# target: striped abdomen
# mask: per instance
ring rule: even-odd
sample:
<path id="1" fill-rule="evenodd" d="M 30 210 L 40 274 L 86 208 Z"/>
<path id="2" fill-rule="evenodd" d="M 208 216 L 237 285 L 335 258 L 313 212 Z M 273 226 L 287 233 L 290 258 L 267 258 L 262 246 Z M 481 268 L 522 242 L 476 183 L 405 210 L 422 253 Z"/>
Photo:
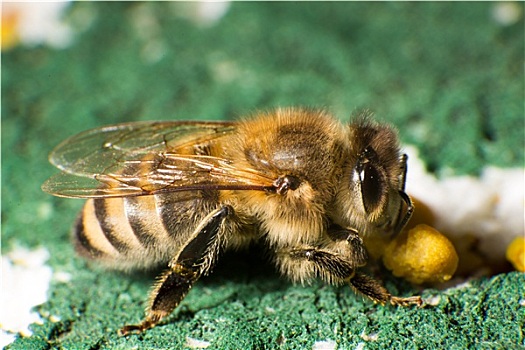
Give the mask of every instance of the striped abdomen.
<path id="1" fill-rule="evenodd" d="M 81 212 L 74 228 L 74 235 L 76 250 L 82 255 L 100 261 L 106 265 L 119 269 L 146 268 L 153 267 L 167 262 L 175 256 L 199 223 L 216 205 L 216 201 L 209 198 L 204 198 L 200 192 L 180 192 L 175 193 L 133 197 L 98 199 L 89 199 L 86 203 Z"/>

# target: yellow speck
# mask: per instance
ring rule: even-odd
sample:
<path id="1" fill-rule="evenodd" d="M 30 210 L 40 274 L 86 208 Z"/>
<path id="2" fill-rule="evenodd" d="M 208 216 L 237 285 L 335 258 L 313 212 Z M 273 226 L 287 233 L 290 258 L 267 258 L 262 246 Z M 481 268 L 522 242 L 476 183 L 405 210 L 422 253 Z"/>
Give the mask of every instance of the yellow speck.
<path id="1" fill-rule="evenodd" d="M 514 267 L 517 271 L 525 272 L 525 237 L 517 237 L 508 245 L 506 252 L 506 257 L 509 262 L 511 262 Z"/>
<path id="2" fill-rule="evenodd" d="M 10 49 L 16 45 L 19 41 L 19 37 L 17 28 L 19 20 L 19 14 L 15 11 L 9 11 L 4 9 L 2 14 L 1 33 L 1 47 L 2 51 Z"/>

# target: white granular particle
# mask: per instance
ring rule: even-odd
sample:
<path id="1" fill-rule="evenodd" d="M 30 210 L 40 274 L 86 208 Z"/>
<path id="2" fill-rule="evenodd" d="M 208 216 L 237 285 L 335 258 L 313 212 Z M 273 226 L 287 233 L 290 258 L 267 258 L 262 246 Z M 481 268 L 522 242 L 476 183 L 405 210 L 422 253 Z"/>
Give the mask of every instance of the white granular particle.
<path id="1" fill-rule="evenodd" d="M 63 283 L 67 283 L 71 281 L 72 277 L 71 273 L 58 271 L 53 274 L 53 280 L 57 282 Z"/>
<path id="2" fill-rule="evenodd" d="M 379 334 L 377 333 L 366 334 L 365 330 L 363 330 L 360 335 L 361 338 L 366 341 L 377 341 L 379 338 Z"/>
<path id="3" fill-rule="evenodd" d="M 189 337 L 186 337 L 186 339 L 185 346 L 190 348 L 193 349 L 201 349 L 209 347 L 211 344 L 210 342 L 193 338 Z"/>
<path id="4" fill-rule="evenodd" d="M 211 27 L 220 21 L 226 14 L 230 8 L 231 2 L 229 1 L 214 1 L 209 2 L 174 2 L 172 5 L 172 10 L 175 15 L 188 19 L 194 23 L 206 27 Z"/>
<path id="5" fill-rule="evenodd" d="M 492 16 L 496 23 L 502 26 L 508 26 L 512 25 L 516 23 L 520 20 L 523 15 L 522 8 L 518 2 L 499 2 L 495 4 L 494 3 L 492 11 Z"/>
<path id="6" fill-rule="evenodd" d="M 20 333 L 23 336 L 29 336 L 32 334 L 28 327 L 32 323 L 42 324 L 42 320 L 39 315 L 31 310 L 34 306 L 47 302 L 47 294 L 53 273 L 51 267 L 44 264 L 49 257 L 49 252 L 44 248 L 38 248 L 34 250 L 30 250 L 22 247 L 17 247 L 2 257 L 2 293 L 0 321 L 0 346 L 3 347 L 15 340 L 14 334 Z"/>
<path id="7" fill-rule="evenodd" d="M 332 350 L 336 349 L 337 345 L 337 344 L 335 341 L 331 340 L 326 340 L 324 341 L 317 341 L 313 344 L 312 349 L 313 350 Z"/>
<path id="8" fill-rule="evenodd" d="M 405 151 L 409 156 L 407 179 L 407 192 L 427 205 L 436 217 L 435 227 L 446 234 L 451 238 L 456 238 L 468 234 L 479 238 L 479 250 L 494 260 L 499 260 L 504 258 L 507 246 L 514 238 L 525 234 L 525 221 L 524 217 L 525 207 L 525 169 L 521 168 L 502 169 L 494 167 L 488 167 L 484 169 L 480 177 L 468 176 L 450 176 L 439 179 L 425 171 L 423 162 L 419 160 L 417 150 L 412 147 L 406 147 Z"/>
<path id="9" fill-rule="evenodd" d="M 221 2 L 198 2 L 197 5 L 198 7 L 197 14 L 200 21 L 208 25 L 212 25 L 218 22 L 227 12 L 230 6 L 230 1 L 223 1 Z"/>
<path id="10" fill-rule="evenodd" d="M 56 2 L 10 2 L 2 5 L 2 13 L 14 13 L 19 19 L 16 30 L 22 44 L 29 46 L 33 46 L 41 44 L 45 44 L 55 48 L 64 48 L 71 44 L 73 37 L 73 30 L 66 24 L 62 21 L 62 17 L 69 2 L 63 1 Z"/>
<path id="11" fill-rule="evenodd" d="M 441 296 L 437 295 L 438 296 L 432 296 L 428 298 L 425 299 L 424 302 L 426 305 L 437 306 L 441 301 Z"/>

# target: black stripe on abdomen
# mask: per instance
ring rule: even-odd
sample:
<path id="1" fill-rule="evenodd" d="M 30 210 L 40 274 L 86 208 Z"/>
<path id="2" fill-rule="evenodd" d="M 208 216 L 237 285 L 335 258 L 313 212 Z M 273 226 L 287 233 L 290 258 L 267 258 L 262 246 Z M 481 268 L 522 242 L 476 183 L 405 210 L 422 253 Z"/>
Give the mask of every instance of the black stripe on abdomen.
<path id="1" fill-rule="evenodd" d="M 162 235 L 163 228 L 160 224 L 156 209 L 154 196 L 141 196 L 137 197 L 132 197 L 124 198 L 126 217 L 135 236 L 142 246 L 146 248 L 160 240 L 157 238 Z"/>
<path id="2" fill-rule="evenodd" d="M 100 199 L 96 198 L 98 199 L 94 199 L 94 204 L 95 214 L 98 221 L 101 229 L 103 233 L 106 238 L 117 251 L 121 253 L 126 253 L 132 248 L 131 245 L 122 239 L 122 234 L 126 235 L 126 232 L 119 232 L 113 223 L 115 219 L 116 220 L 127 220 L 126 216 L 117 217 L 112 213 L 108 209 L 107 203 L 111 200 L 116 200 L 114 199 Z"/>
<path id="3" fill-rule="evenodd" d="M 83 214 L 81 213 L 76 220 L 74 228 L 75 241 L 75 245 L 77 252 L 84 256 L 86 256 L 95 259 L 99 258 L 105 255 L 105 253 L 92 245 L 89 240 L 86 234 L 83 219 Z"/>

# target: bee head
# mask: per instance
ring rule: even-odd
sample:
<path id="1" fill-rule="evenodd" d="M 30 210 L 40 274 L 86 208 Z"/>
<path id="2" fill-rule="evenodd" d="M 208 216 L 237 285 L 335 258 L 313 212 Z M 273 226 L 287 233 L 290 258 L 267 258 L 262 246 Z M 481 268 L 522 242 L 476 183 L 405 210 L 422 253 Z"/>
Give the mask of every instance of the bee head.
<path id="1" fill-rule="evenodd" d="M 366 235 L 371 234 L 389 235 L 396 234 L 403 228 L 411 216 L 413 208 L 411 200 L 405 192 L 406 156 L 400 153 L 396 132 L 388 126 L 372 122 L 366 118 L 362 118 L 349 125 L 350 137 L 350 150 L 337 197 L 340 213 L 344 224 L 354 228 Z"/>

